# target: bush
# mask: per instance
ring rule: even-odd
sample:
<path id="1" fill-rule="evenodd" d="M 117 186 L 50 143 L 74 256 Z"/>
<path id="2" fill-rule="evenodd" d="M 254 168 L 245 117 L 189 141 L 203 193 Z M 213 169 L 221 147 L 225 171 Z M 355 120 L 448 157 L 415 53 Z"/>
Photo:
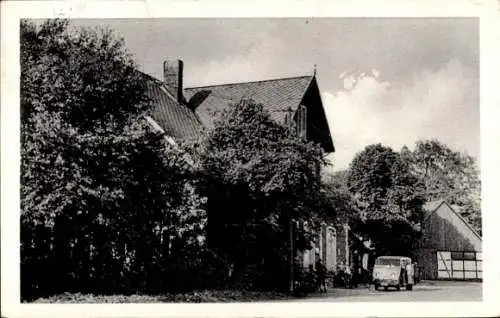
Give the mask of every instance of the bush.
<path id="1" fill-rule="evenodd" d="M 352 288 L 356 286 L 356 281 L 355 283 L 354 278 L 351 271 L 346 269 L 347 268 L 339 268 L 335 273 L 333 279 L 333 283 L 335 287 L 337 287 Z"/>

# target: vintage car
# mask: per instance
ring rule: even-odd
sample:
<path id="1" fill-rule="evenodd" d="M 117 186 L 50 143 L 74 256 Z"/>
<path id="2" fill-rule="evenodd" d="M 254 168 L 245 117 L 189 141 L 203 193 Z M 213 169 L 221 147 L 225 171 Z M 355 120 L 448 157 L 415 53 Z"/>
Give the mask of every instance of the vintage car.
<path id="1" fill-rule="evenodd" d="M 380 256 L 375 261 L 372 278 L 376 290 L 383 286 L 386 291 L 390 287 L 394 287 L 399 290 L 404 287 L 408 290 L 412 290 L 415 283 L 415 272 L 414 265 L 409 257 L 395 256 Z"/>

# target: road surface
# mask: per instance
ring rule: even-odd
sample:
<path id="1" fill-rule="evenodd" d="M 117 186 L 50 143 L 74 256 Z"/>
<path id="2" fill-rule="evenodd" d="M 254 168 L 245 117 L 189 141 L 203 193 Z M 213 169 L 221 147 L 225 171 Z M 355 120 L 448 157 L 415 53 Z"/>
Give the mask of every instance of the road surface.
<path id="1" fill-rule="evenodd" d="M 327 295 L 323 294 L 314 294 L 306 298 L 300 299 L 300 301 L 339 302 L 403 302 L 422 301 L 426 302 L 431 301 L 482 301 L 482 284 L 477 282 L 434 281 L 424 281 L 414 286 L 412 291 L 389 289 L 387 292 L 382 289 L 378 291 L 374 290 L 373 287 L 369 288 L 363 286 L 356 289 L 330 289 Z"/>

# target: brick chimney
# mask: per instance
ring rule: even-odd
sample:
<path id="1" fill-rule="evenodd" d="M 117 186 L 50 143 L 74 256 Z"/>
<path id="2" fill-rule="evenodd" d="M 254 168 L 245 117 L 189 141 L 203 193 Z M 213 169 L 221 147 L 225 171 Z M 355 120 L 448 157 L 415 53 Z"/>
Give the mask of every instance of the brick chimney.
<path id="1" fill-rule="evenodd" d="M 176 98 L 179 103 L 184 103 L 183 86 L 183 64 L 182 60 L 168 60 L 163 62 L 164 76 L 164 82 L 169 92 Z"/>

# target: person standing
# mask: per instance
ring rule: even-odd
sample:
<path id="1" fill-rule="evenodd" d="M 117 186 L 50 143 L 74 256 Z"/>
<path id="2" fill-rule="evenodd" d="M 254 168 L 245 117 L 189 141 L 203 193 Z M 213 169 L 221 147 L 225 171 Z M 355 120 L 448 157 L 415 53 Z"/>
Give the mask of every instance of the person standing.
<path id="1" fill-rule="evenodd" d="M 319 259 L 316 263 L 316 270 L 318 287 L 320 292 L 325 293 L 327 292 L 326 281 L 326 268 Z"/>

